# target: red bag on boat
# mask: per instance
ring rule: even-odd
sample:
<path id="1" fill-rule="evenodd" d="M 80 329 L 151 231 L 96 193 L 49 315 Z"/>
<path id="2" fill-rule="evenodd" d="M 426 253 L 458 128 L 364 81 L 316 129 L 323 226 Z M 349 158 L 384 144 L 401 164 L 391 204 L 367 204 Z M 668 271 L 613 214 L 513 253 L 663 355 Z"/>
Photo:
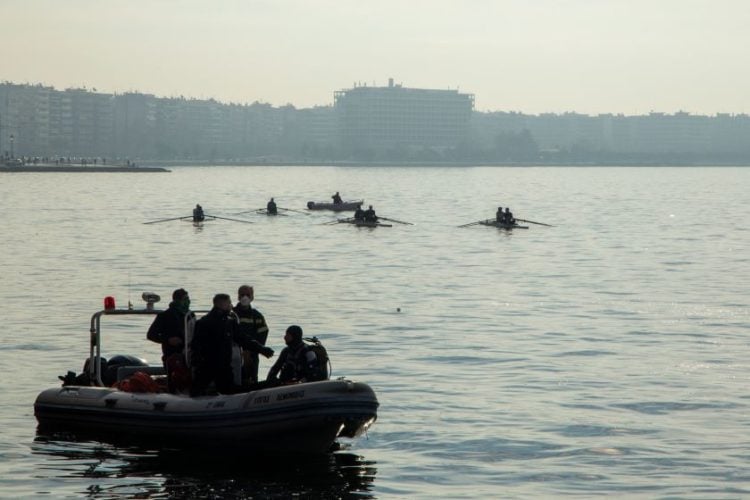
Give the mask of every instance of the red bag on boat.
<path id="1" fill-rule="evenodd" d="M 148 374 L 139 371 L 127 378 L 113 385 L 118 389 L 124 392 L 145 393 L 155 393 L 160 392 L 159 386 Z"/>

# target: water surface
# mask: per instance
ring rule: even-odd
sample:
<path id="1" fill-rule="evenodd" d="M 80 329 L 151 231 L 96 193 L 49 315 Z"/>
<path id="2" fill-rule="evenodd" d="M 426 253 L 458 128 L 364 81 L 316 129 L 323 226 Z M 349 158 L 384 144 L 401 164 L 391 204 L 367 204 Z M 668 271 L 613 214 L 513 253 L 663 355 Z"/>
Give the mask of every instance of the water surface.
<path id="1" fill-rule="evenodd" d="M 135 498 L 268 496 L 463 497 L 617 496 L 722 498 L 750 495 L 748 399 L 750 317 L 747 300 L 750 199 L 750 170 L 741 168 L 540 168 L 184 167 L 167 174 L 1 174 L 0 203 L 3 213 L 0 298 L 5 326 L 0 352 L 0 494 L 5 497 Z M 278 464 L 244 463 L 37 436 L 32 404 L 36 395 L 68 370 L 79 371 L 88 351 L 88 320 L 106 294 L 138 305 L 142 291 L 154 291 L 166 299 L 177 286 L 190 290 L 194 308 L 205 309 L 216 292 L 234 293 L 242 282 L 256 286 L 256 304 L 271 325 L 270 345 L 280 351 L 284 327 L 295 322 L 322 339 L 331 354 L 334 373 L 370 383 L 380 399 L 379 419 L 365 438 L 345 442 L 341 453 L 291 465 L 294 473 L 284 474 Z M 308 200 L 325 201 L 336 190 L 345 198 L 363 198 L 382 215 L 415 224 L 373 229 L 321 224 L 337 217 L 325 212 L 274 218 L 236 213 L 260 207 L 273 195 L 279 206 L 303 210 Z M 158 363 L 159 347 L 146 341 L 144 321 L 114 318 L 105 325 L 104 354 L 133 353 Z M 517 217 L 554 224 L 509 232 L 482 226 L 456 228 L 461 224 L 493 216 L 497 205 L 510 205 Z M 198 202 L 208 214 L 251 220 L 253 224 L 214 220 L 199 227 L 179 221 L 144 226 L 143 221 L 187 215 Z"/>

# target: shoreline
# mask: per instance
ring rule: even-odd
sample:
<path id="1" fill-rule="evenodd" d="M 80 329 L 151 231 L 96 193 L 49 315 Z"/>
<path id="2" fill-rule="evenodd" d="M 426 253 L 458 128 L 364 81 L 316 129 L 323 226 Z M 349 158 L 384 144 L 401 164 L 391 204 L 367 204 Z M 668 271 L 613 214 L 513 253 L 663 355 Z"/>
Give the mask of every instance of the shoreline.
<path id="1" fill-rule="evenodd" d="M 168 167 L 207 167 L 218 166 L 257 167 L 397 167 L 403 168 L 440 167 L 452 168 L 461 167 L 625 167 L 668 167 L 672 168 L 707 167 L 750 167 L 750 162 L 618 162 L 471 162 L 436 162 L 392 161 L 268 161 L 237 161 L 222 160 L 218 161 L 198 160 L 154 160 L 152 161 L 142 161 L 141 166 L 93 165 L 56 165 L 45 164 L 12 166 L 0 165 L 0 173 L 26 172 L 59 173 L 164 173 L 172 172 Z"/>
<path id="2" fill-rule="evenodd" d="M 279 160 L 275 161 L 241 160 L 154 160 L 142 162 L 150 166 L 169 167 L 243 166 L 254 167 L 258 166 L 271 167 L 377 167 L 707 167 L 750 167 L 750 162 L 720 162 L 698 161 L 694 162 L 662 161 L 614 161 L 546 162 L 542 161 L 516 162 L 459 161 L 450 162 L 430 161 L 419 162 L 415 161 L 291 161 Z"/>
<path id="3" fill-rule="evenodd" d="M 0 166 L 0 172 L 6 172 L 10 173 L 17 172 L 41 172 L 45 173 L 54 172 L 97 173 L 122 172 L 141 173 L 164 172 L 170 172 L 170 170 L 158 166 L 138 167 L 118 166 L 83 166 L 61 165 L 23 165 L 19 166 Z"/>

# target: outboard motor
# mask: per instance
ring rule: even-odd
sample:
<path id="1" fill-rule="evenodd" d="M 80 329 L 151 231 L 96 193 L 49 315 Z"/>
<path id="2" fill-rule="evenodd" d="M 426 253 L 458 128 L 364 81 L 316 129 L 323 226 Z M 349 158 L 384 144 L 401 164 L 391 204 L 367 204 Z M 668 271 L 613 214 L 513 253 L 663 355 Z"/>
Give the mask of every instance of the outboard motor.
<path id="1" fill-rule="evenodd" d="M 110 386 L 118 381 L 118 368 L 125 366 L 142 366 L 144 367 L 149 366 L 147 361 L 141 358 L 129 355 L 115 355 L 106 362 L 106 369 L 102 371 L 102 381 L 106 386 Z"/>
<path id="2" fill-rule="evenodd" d="M 68 371 L 66 375 L 57 377 L 63 382 L 63 386 L 73 385 L 80 386 L 88 386 L 92 385 L 92 381 L 89 375 L 89 368 L 91 363 L 91 359 L 87 358 L 84 363 L 82 373 L 76 375 L 75 371 Z M 102 374 L 106 373 L 107 361 L 103 356 L 100 360 L 100 369 Z"/>

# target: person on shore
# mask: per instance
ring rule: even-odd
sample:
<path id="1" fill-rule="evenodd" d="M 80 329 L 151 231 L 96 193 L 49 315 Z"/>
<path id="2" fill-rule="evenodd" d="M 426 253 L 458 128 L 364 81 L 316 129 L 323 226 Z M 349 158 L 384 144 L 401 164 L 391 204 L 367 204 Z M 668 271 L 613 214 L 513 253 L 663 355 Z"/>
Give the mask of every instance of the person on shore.
<path id="1" fill-rule="evenodd" d="M 196 206 L 193 210 L 193 221 L 196 222 L 200 222 L 204 221 L 205 217 L 205 216 L 204 212 L 200 204 L 196 204 Z"/>
<path id="2" fill-rule="evenodd" d="M 162 359 L 167 375 L 168 388 L 170 392 L 177 392 L 189 389 L 189 371 L 187 370 L 184 353 L 185 341 L 185 329 L 186 319 L 195 318 L 190 309 L 190 299 L 187 291 L 181 288 L 173 291 L 172 300 L 167 309 L 157 314 L 147 333 L 147 339 L 162 345 Z"/>
<path id="3" fill-rule="evenodd" d="M 286 347 L 282 351 L 277 360 L 271 368 L 267 376 L 267 381 L 291 382 L 296 381 L 303 382 L 321 380 L 325 378 L 322 374 L 320 363 L 313 349 L 302 341 L 303 333 L 302 327 L 296 325 L 292 325 L 287 328 L 284 337 Z"/>
<path id="4" fill-rule="evenodd" d="M 239 329 L 242 334 L 248 337 L 262 346 L 265 346 L 269 332 L 269 328 L 263 315 L 256 309 L 251 306 L 254 296 L 254 287 L 247 285 L 241 285 L 238 290 L 238 298 L 239 302 L 234 306 L 234 312 L 237 316 L 239 320 Z M 258 382 L 259 358 L 258 351 L 250 350 L 242 350 L 242 384 L 244 386 Z"/>
<path id="5" fill-rule="evenodd" d="M 378 221 L 378 217 L 377 217 L 372 205 L 369 205 L 369 207 L 364 213 L 364 220 L 367 222 L 376 222 Z"/>
<path id="6" fill-rule="evenodd" d="M 338 191 L 332 196 L 333 204 L 339 205 L 338 204 L 343 204 L 343 201 Z"/>
<path id="7" fill-rule="evenodd" d="M 258 352 L 269 358 L 273 356 L 274 350 L 261 345 L 240 332 L 238 319 L 232 308 L 231 296 L 224 294 L 216 294 L 213 299 L 213 308 L 204 316 L 196 322 L 190 351 L 193 376 L 191 391 L 191 396 L 198 396 L 207 394 L 209 386 L 213 383 L 218 393 L 229 394 L 237 392 L 240 388 L 235 382 L 236 378 L 233 370 L 232 361 L 234 345 L 236 344 L 247 350 Z"/>
<path id="8" fill-rule="evenodd" d="M 274 198 L 271 198 L 269 202 L 267 204 L 267 213 L 270 215 L 277 215 L 278 211 L 277 210 L 277 206 L 274 200 Z"/>

